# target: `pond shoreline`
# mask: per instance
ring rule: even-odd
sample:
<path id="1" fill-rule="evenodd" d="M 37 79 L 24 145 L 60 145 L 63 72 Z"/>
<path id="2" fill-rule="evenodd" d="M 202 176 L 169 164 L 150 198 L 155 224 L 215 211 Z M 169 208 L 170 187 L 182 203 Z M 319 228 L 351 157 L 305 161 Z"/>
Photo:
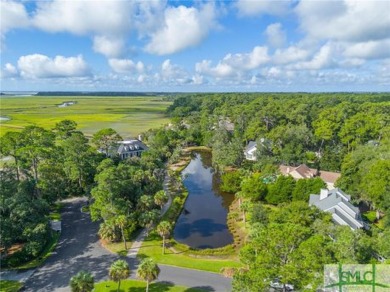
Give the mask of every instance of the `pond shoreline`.
<path id="1" fill-rule="evenodd" d="M 233 238 L 233 242 L 232 243 L 221 247 L 200 249 L 191 247 L 185 244 L 178 242 L 172 238 L 170 241 L 170 250 L 176 253 L 179 252 L 183 252 L 189 256 L 196 258 L 213 259 L 227 259 L 237 256 L 238 247 L 243 244 L 241 236 L 240 228 L 231 215 L 231 213 L 237 210 L 237 201 L 233 200 L 228 210 L 226 221 L 227 227 Z M 213 149 L 203 146 L 194 146 L 192 147 L 188 147 L 182 150 L 181 156 L 178 162 L 168 165 L 167 168 L 171 175 L 180 175 L 183 170 L 188 166 L 191 161 L 191 154 L 194 152 L 211 152 Z M 175 218 L 174 227 L 175 227 L 177 220 L 182 212 L 186 201 L 188 193 L 182 181 L 181 183 L 184 190 L 184 198 L 182 197 L 180 209 L 170 210 L 177 212 Z M 172 190 L 173 192 L 177 192 L 177 190 Z M 170 217 L 172 218 L 173 213 Z"/>

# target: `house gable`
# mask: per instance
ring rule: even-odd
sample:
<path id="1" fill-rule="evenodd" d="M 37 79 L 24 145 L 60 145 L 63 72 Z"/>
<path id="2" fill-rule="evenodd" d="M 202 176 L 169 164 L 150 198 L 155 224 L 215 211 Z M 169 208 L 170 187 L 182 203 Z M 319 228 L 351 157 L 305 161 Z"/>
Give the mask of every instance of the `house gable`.
<path id="1" fill-rule="evenodd" d="M 333 221 L 341 225 L 347 225 L 352 229 L 356 229 L 363 228 L 364 226 L 360 213 L 359 209 L 351 204 L 349 201 L 350 200 L 350 196 L 346 194 L 339 189 L 334 189 L 330 191 L 326 190 L 321 190 L 320 195 L 310 194 L 309 205 L 315 206 L 321 210 L 332 214 Z"/>

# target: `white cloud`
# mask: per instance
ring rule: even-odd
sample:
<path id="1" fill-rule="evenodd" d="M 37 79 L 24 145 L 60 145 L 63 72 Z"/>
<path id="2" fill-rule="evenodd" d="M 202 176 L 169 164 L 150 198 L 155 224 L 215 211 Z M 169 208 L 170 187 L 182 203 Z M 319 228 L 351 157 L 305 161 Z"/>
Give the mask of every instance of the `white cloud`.
<path id="1" fill-rule="evenodd" d="M 133 72 L 139 73 L 143 73 L 145 70 L 145 66 L 140 60 L 136 63 L 130 59 L 109 59 L 109 64 L 113 71 L 117 73 L 135 73 Z"/>
<path id="2" fill-rule="evenodd" d="M 198 45 L 207 35 L 212 28 L 215 27 L 215 22 L 216 14 L 214 6 L 211 4 L 206 4 L 200 8 L 180 6 L 176 7 L 168 7 L 165 11 L 165 21 L 158 30 L 150 34 L 151 38 L 150 43 L 146 45 L 146 50 L 151 53 L 161 55 L 176 53 L 186 48 Z"/>
<path id="3" fill-rule="evenodd" d="M 236 6 L 241 16 L 253 16 L 262 14 L 279 15 L 283 15 L 287 13 L 290 5 L 292 1 L 286 0 L 262 0 L 258 1 L 248 0 L 238 0 Z"/>
<path id="4" fill-rule="evenodd" d="M 20 57 L 18 61 L 18 68 L 22 77 L 27 78 L 51 78 L 72 77 L 76 77 L 85 76 L 89 74 L 89 70 L 87 65 L 82 56 L 80 55 L 76 57 L 69 57 L 57 56 L 53 59 L 47 56 L 39 54 L 33 54 Z"/>
<path id="5" fill-rule="evenodd" d="M 0 22 L 0 33 L 1 49 L 3 49 L 3 43 L 7 32 L 13 29 L 26 27 L 29 25 L 29 21 L 27 12 L 23 4 L 15 1 L 6 1 L 2 0 L 0 3 L 0 9 L 1 13 Z"/>
<path id="6" fill-rule="evenodd" d="M 37 2 L 38 8 L 33 19 L 34 24 L 40 29 L 51 32 L 56 32 L 65 31 L 80 35 L 84 35 L 90 33 L 95 33 L 101 35 L 120 35 L 128 32 L 131 27 L 130 17 L 133 7 L 132 1 L 69 1 L 55 0 L 50 2 L 42 1 Z"/>
<path id="7" fill-rule="evenodd" d="M 283 47 L 286 41 L 286 34 L 284 30 L 282 29 L 282 25 L 279 23 L 274 23 L 272 24 L 271 24 L 266 28 L 265 33 L 267 37 L 267 42 L 273 47 L 278 48 Z"/>
<path id="8" fill-rule="evenodd" d="M 288 67 L 300 70 L 318 70 L 323 69 L 330 68 L 336 65 L 336 61 L 334 58 L 336 48 L 331 44 L 328 43 L 323 46 L 320 49 L 313 57 L 310 61 L 299 62 Z"/>
<path id="9" fill-rule="evenodd" d="M 93 35 L 93 49 L 98 52 L 110 58 L 115 57 L 121 57 L 125 50 L 125 38 L 132 28 L 131 19 L 131 14 L 133 13 L 134 5 L 132 1 L 99 1 L 98 3 L 94 1 L 67 1 L 55 0 L 50 2 L 46 1 L 40 1 L 36 3 L 38 7 L 32 20 L 33 24 L 40 29 L 50 32 L 67 32 L 78 35 Z"/>
<path id="10" fill-rule="evenodd" d="M 220 62 L 214 67 L 211 66 L 211 61 L 209 60 L 204 60 L 195 64 L 195 69 L 197 73 L 204 74 L 219 78 L 227 77 L 232 75 L 235 73 L 233 69 L 230 65 Z"/>
<path id="11" fill-rule="evenodd" d="M 300 27 L 304 31 L 311 37 L 319 39 L 326 39 L 344 41 L 363 42 L 384 39 L 390 37 L 390 1 L 358 1 L 354 0 L 326 1 L 301 0 L 295 10 L 299 17 L 301 23 Z"/>
<path id="12" fill-rule="evenodd" d="M 291 46 L 286 49 L 277 49 L 274 53 L 273 57 L 272 58 L 274 63 L 277 64 L 287 64 L 295 62 L 302 61 L 307 59 L 309 55 L 309 51 L 298 47 L 296 46 Z"/>
<path id="13" fill-rule="evenodd" d="M 161 76 L 163 80 L 167 81 L 171 81 L 175 79 L 178 79 L 186 75 L 187 75 L 182 68 L 175 64 L 172 64 L 170 59 L 168 59 L 164 61 L 161 66 Z"/>
<path id="14" fill-rule="evenodd" d="M 18 71 L 16 67 L 10 63 L 6 63 L 1 71 L 1 78 L 8 78 L 17 77 L 18 75 Z"/>
<path id="15" fill-rule="evenodd" d="M 99 36 L 95 36 L 93 39 L 93 50 L 104 55 L 110 58 L 114 58 L 119 57 L 123 55 L 125 50 L 125 45 L 124 38 L 116 37 Z"/>
<path id="16" fill-rule="evenodd" d="M 200 85 L 204 84 L 204 78 L 203 76 L 199 74 L 195 74 L 192 78 L 192 83 L 195 85 Z"/>
<path id="17" fill-rule="evenodd" d="M 390 57 L 390 37 L 389 39 L 378 41 L 371 41 L 359 43 L 351 44 L 347 43 L 344 53 L 345 57 L 354 58 L 373 59 L 386 58 Z M 389 29 L 390 31 L 390 26 Z"/>
<path id="18" fill-rule="evenodd" d="M 214 67 L 211 66 L 211 60 L 203 60 L 202 62 L 196 63 L 195 68 L 197 73 L 201 73 L 209 75 L 216 77 L 226 77 L 239 74 L 243 72 L 255 69 L 264 64 L 268 63 L 270 60 L 267 47 L 257 46 L 250 53 L 246 53 L 228 54 Z"/>

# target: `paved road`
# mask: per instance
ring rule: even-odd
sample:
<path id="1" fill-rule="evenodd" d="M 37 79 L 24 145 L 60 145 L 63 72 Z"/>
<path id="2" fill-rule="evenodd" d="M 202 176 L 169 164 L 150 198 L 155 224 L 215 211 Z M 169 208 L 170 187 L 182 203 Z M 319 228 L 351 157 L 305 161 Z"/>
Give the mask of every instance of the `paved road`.
<path id="1" fill-rule="evenodd" d="M 80 212 L 81 206 L 86 203 L 85 199 L 79 198 L 65 202 L 62 215 L 62 233 L 57 247 L 54 254 L 47 260 L 43 266 L 38 269 L 34 273 L 25 284 L 25 291 L 30 291 L 34 292 L 39 291 L 70 291 L 68 286 L 70 278 L 82 269 L 92 272 L 96 282 L 107 278 L 108 269 L 112 262 L 119 257 L 112 254 L 100 246 L 97 232 L 99 223 L 90 222 L 89 215 Z"/>
<path id="2" fill-rule="evenodd" d="M 40 292 L 56 292 L 71 291 L 68 285 L 71 277 L 83 269 L 92 272 L 97 282 L 107 279 L 108 269 L 112 262 L 119 258 L 119 257 L 107 251 L 99 244 L 99 240 L 97 235 L 98 223 L 91 222 L 89 215 L 80 212 L 80 208 L 87 200 L 79 198 L 65 202 L 62 215 L 62 233 L 57 247 L 54 254 L 45 262 L 43 266 L 37 269 L 26 282 L 23 291 Z M 220 292 L 231 291 L 231 280 L 217 274 L 182 268 L 163 265 L 159 265 L 161 272 L 158 279 L 159 282 L 168 282 L 174 285 L 202 288 L 206 291 L 216 291 Z M 138 264 L 138 260 L 134 257 L 126 258 L 132 270 L 130 278 L 134 278 Z"/>
<path id="3" fill-rule="evenodd" d="M 219 274 L 207 272 L 176 267 L 158 264 L 161 271 L 158 280 L 160 281 L 171 282 L 177 285 L 185 286 L 193 288 L 201 288 L 207 291 L 214 291 L 223 292 L 232 291 L 231 279 L 226 278 Z"/>

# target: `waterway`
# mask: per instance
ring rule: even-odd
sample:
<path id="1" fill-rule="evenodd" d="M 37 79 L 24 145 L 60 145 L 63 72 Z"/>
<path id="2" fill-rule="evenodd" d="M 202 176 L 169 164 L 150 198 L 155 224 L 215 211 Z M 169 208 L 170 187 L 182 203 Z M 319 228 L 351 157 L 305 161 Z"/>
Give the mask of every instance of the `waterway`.
<path id="1" fill-rule="evenodd" d="M 183 182 L 189 193 L 182 212 L 179 217 L 176 223 L 173 235 L 174 239 L 191 247 L 200 249 L 221 247 L 233 243 L 233 237 L 227 226 L 227 216 L 229 207 L 234 198 L 234 195 L 222 192 L 219 188 L 219 178 L 211 166 L 211 152 L 193 152 L 193 157 L 190 163 L 181 173 L 184 178 Z"/>

